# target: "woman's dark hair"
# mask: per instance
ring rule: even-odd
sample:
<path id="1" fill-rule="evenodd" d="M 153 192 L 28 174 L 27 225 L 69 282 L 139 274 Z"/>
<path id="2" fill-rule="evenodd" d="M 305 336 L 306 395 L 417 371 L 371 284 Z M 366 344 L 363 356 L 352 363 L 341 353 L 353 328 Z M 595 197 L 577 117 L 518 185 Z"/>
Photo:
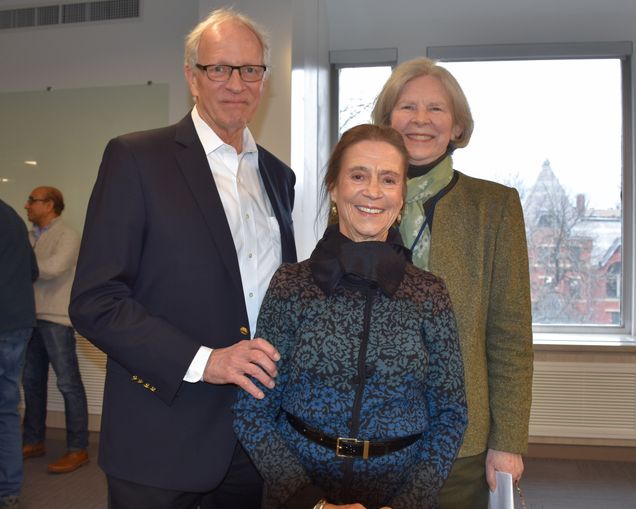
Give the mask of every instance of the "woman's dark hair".
<path id="1" fill-rule="evenodd" d="M 406 175 L 408 167 L 409 155 L 405 145 L 401 134 L 397 131 L 389 126 L 384 125 L 362 124 L 351 128 L 343 133 L 340 139 L 333 150 L 331 155 L 328 161 L 321 192 L 323 206 L 329 203 L 329 193 L 335 187 L 340 173 L 343 156 L 349 148 L 358 143 L 365 141 L 376 141 L 388 143 L 396 149 L 402 157 L 403 167 L 403 197 L 406 197 Z M 337 222 L 337 215 L 329 214 L 329 223 Z"/>
<path id="2" fill-rule="evenodd" d="M 368 124 L 362 124 L 349 129 L 341 136 L 332 153 L 327 164 L 327 170 L 324 177 L 323 186 L 327 193 L 332 190 L 336 183 L 340 172 L 342 160 L 346 151 L 352 146 L 363 141 L 379 141 L 387 143 L 393 146 L 401 155 L 403 159 L 403 164 L 405 172 L 408 167 L 408 162 L 409 156 L 401 134 L 394 129 L 388 126 Z M 406 190 L 406 178 L 404 184 Z"/>

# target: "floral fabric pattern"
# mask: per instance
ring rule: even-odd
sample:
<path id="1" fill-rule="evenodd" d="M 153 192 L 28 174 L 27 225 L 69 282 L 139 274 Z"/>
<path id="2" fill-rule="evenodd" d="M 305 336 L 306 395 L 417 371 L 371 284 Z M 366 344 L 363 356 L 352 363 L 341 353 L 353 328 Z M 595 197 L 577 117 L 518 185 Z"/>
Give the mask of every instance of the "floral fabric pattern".
<path id="1" fill-rule="evenodd" d="M 309 260 L 298 264 L 284 264 L 274 276 L 260 312 L 256 335 L 270 341 L 281 353 L 275 389 L 267 390 L 264 400 L 257 400 L 241 390 L 235 408 L 235 432 L 264 478 L 266 486 L 265 508 L 291 507 L 302 492 L 318 487 L 331 503 L 361 502 L 369 509 L 387 505 L 395 509 L 436 507 L 436 496 L 448 474 L 459 449 L 467 422 L 462 363 L 456 326 L 449 297 L 442 280 L 409 264 L 395 293 L 390 298 L 373 283 L 339 284 L 329 296 L 313 280 Z M 421 438 L 408 447 L 384 456 L 362 459 L 337 457 L 334 451 L 313 442 L 292 428 L 285 417 L 286 411 L 331 437 L 352 437 L 371 440 L 386 440 L 421 433 Z"/>

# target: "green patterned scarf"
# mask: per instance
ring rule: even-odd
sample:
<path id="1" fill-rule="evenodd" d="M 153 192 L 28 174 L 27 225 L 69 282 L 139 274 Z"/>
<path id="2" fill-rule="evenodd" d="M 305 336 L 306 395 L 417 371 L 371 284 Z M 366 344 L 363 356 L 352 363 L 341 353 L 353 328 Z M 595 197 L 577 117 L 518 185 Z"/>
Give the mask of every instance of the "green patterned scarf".
<path id="1" fill-rule="evenodd" d="M 424 175 L 409 179 L 407 186 L 407 194 L 400 224 L 400 231 L 406 247 L 411 248 L 426 219 L 424 208 L 425 202 L 442 190 L 451 182 L 453 175 L 453 163 L 450 155 L 443 159 L 440 163 Z M 427 225 L 417 244 L 412 250 L 413 263 L 418 267 L 427 270 L 429 266 L 430 241 L 431 237 L 431 226 Z"/>

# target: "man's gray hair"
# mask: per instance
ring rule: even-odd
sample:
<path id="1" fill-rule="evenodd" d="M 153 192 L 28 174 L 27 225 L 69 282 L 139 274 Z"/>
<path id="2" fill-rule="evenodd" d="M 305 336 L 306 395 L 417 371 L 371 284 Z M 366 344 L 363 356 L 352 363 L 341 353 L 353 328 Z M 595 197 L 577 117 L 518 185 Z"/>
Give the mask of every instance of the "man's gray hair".
<path id="1" fill-rule="evenodd" d="M 201 38 L 203 34 L 208 28 L 218 26 L 226 22 L 233 22 L 242 24 L 252 31 L 257 38 L 261 46 L 263 53 L 263 64 L 269 67 L 270 61 L 270 56 L 269 37 L 266 31 L 255 22 L 245 15 L 230 8 L 221 8 L 213 11 L 203 20 L 197 25 L 192 30 L 186 37 L 185 42 L 185 53 L 184 64 L 194 69 L 198 61 L 198 50 Z M 203 64 L 209 64 L 212 62 L 203 62 Z"/>

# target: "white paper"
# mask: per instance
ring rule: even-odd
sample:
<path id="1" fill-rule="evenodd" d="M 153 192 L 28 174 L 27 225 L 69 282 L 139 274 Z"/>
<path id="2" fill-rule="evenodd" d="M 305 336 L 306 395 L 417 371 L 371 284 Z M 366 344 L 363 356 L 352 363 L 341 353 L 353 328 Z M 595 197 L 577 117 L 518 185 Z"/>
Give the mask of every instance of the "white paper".
<path id="1" fill-rule="evenodd" d="M 513 487 L 512 476 L 510 473 L 496 471 L 496 479 L 497 487 L 494 492 L 490 492 L 489 507 L 491 509 L 514 509 Z"/>

